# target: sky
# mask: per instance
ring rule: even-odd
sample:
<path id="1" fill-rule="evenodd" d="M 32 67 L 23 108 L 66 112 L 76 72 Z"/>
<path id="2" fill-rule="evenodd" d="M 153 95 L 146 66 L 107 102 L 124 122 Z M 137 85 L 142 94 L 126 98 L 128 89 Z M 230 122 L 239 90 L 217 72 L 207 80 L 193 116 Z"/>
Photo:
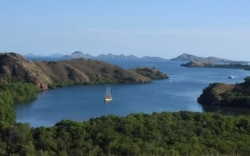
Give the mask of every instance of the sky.
<path id="1" fill-rule="evenodd" d="M 204 57 L 212 56 L 234 60 L 239 60 L 250 61 L 250 0 L 135 0 L 42 0 L 38 1 L 32 0 L 0 0 L 0 52 L 16 52 L 21 54 L 50 55 L 57 53 L 64 54 L 70 54 L 75 51 L 81 51 L 96 56 L 110 53 L 114 54 L 135 55 L 139 57 L 146 56 L 156 56 L 168 59 L 175 57 L 183 53 L 191 54 Z"/>

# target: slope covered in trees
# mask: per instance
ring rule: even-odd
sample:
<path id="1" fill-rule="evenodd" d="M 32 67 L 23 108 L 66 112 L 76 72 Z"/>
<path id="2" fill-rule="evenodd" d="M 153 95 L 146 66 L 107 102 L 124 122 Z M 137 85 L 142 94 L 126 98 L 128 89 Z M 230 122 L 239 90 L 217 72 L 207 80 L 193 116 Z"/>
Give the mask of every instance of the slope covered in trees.
<path id="1" fill-rule="evenodd" d="M 0 124 L 2 125 L 14 123 L 15 119 L 15 113 L 13 109 L 14 104 L 15 104 L 27 101 L 32 100 L 36 98 L 38 93 L 38 90 L 34 84 L 25 83 L 17 82 L 12 82 L 10 83 L 4 84 L 0 84 Z"/>
<path id="2" fill-rule="evenodd" d="M 154 113 L 150 115 L 141 113 L 137 114 L 131 114 L 126 117 L 120 117 L 109 115 L 91 119 L 88 121 L 80 122 L 64 120 L 49 128 L 41 127 L 30 129 L 27 124 L 15 124 L 5 127 L 0 127 L 1 134 L 0 139 L 0 155 L 12 155 L 16 154 L 23 155 L 73 155 L 71 156 L 80 155 L 248 155 L 250 152 L 250 116 L 233 116 L 221 115 L 213 113 L 204 113 L 182 112 L 174 113 L 164 112 L 162 113 Z"/>

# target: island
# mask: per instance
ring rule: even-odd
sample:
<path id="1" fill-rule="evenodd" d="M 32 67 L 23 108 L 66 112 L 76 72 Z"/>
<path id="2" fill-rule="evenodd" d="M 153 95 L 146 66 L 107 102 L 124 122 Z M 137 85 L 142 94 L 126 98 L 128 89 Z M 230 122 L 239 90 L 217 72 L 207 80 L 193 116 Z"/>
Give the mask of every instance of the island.
<path id="1" fill-rule="evenodd" d="M 195 67 L 210 68 L 228 68 L 239 69 L 250 70 L 250 66 L 249 64 L 233 63 L 215 64 L 217 63 L 207 63 L 195 61 L 189 61 L 191 62 L 181 64 L 181 66 L 186 67 Z"/>
<path id="2" fill-rule="evenodd" d="M 250 70 L 250 63 L 246 61 L 236 61 L 220 58 L 209 56 L 211 57 L 201 57 L 185 53 L 184 53 L 179 56 L 175 58 L 169 59 L 172 61 L 181 61 L 186 63 L 182 63 L 181 66 L 186 67 L 191 67 L 208 68 L 228 68 L 241 69 Z"/>
<path id="3" fill-rule="evenodd" d="M 211 56 L 207 57 L 202 57 L 190 54 L 184 53 L 174 58 L 170 59 L 172 61 L 179 61 L 192 62 L 190 61 L 196 62 L 209 63 L 213 64 L 218 63 L 229 63 L 236 62 L 231 60 L 220 58 L 215 57 Z"/>

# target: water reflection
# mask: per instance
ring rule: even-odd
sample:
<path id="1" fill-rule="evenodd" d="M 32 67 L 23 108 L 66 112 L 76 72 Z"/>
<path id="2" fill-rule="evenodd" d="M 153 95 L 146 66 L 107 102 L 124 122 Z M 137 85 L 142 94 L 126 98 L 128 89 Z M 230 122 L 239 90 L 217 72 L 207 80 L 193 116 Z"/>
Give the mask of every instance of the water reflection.
<path id="1" fill-rule="evenodd" d="M 204 112 L 213 112 L 222 114 L 233 115 L 249 115 L 250 113 L 250 108 L 233 107 L 229 107 L 215 106 L 202 105 L 202 108 Z"/>

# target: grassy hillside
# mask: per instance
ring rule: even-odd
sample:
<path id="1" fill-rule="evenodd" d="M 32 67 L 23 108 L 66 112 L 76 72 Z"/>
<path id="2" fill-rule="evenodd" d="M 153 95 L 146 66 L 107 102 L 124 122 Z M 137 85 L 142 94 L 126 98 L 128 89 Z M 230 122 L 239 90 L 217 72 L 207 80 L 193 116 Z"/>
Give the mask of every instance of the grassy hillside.
<path id="1" fill-rule="evenodd" d="M 134 71 L 126 70 L 118 66 L 95 60 L 78 59 L 61 61 L 41 61 L 43 62 L 31 61 L 25 60 L 21 55 L 14 53 L 4 53 L 0 55 L 0 82 L 3 83 L 9 81 L 17 81 L 34 83 L 42 89 L 65 86 L 67 85 L 84 84 L 91 84 L 114 83 L 146 83 L 151 82 L 151 79 L 140 74 Z"/>
<path id="2" fill-rule="evenodd" d="M 213 105 L 222 106 L 241 107 L 250 107 L 250 77 L 246 77 L 248 78 L 245 78 L 245 82 L 238 84 L 233 85 L 221 83 L 217 83 L 211 84 L 206 88 L 203 91 L 203 92 L 198 99 L 198 102 L 204 105 Z"/>

